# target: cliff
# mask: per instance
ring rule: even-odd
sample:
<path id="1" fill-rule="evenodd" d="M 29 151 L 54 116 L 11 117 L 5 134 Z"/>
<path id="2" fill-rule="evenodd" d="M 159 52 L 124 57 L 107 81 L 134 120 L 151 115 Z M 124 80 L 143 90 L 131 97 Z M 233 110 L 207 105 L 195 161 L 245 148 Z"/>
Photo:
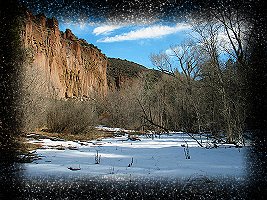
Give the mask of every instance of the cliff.
<path id="1" fill-rule="evenodd" d="M 60 32 L 58 25 L 58 21 L 54 18 L 50 19 L 43 15 L 42 14 L 35 16 L 28 11 L 26 11 L 21 32 L 22 43 L 27 51 L 30 52 L 32 62 L 31 66 L 36 67 L 42 70 L 45 77 L 48 90 L 50 94 L 56 94 L 58 98 L 79 97 L 86 97 L 95 92 L 101 95 L 106 95 L 108 87 L 107 84 L 107 77 L 106 73 L 107 67 L 107 59 L 105 55 L 100 52 L 97 48 L 92 45 L 88 44 L 85 40 L 77 39 L 75 35 L 68 29 L 64 32 Z"/>

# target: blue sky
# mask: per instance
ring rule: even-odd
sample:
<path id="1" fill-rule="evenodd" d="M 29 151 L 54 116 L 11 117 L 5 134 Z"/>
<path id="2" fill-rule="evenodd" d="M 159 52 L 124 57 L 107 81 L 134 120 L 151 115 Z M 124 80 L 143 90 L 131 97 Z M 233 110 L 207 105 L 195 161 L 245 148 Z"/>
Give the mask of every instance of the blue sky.
<path id="1" fill-rule="evenodd" d="M 166 51 L 171 45 L 178 45 L 187 37 L 189 32 L 191 32 L 189 25 L 182 23 L 169 23 L 161 24 L 153 23 L 140 25 L 136 24 L 106 24 L 84 23 L 77 24 L 71 23 L 64 23 L 60 22 L 59 25 L 60 30 L 65 31 L 66 27 L 67 28 L 71 29 L 74 34 L 79 38 L 83 38 L 89 43 L 91 43 L 98 47 L 105 54 L 109 57 L 113 57 L 117 58 L 126 59 L 143 65 L 149 68 L 153 68 L 152 64 L 149 57 L 151 53 L 158 53 L 162 51 Z"/>

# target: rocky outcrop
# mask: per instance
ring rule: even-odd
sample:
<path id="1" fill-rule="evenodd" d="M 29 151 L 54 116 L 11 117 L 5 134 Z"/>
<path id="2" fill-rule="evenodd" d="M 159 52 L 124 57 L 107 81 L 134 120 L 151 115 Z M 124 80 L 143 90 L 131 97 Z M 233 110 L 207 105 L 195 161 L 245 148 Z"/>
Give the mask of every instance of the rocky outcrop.
<path id="1" fill-rule="evenodd" d="M 50 19 L 42 14 L 34 16 L 33 14 L 27 11 L 25 15 L 25 19 L 23 23 L 23 27 L 21 33 L 22 42 L 26 50 L 30 53 L 32 60 L 32 66 L 41 69 L 44 73 L 48 90 L 50 94 L 56 94 L 58 98 L 79 97 L 89 97 L 92 93 L 96 92 L 97 94 L 104 95 L 107 93 L 107 77 L 106 73 L 107 67 L 107 59 L 105 55 L 101 53 L 99 49 L 88 43 L 85 40 L 79 39 L 68 29 L 64 32 L 59 31 L 58 22 L 55 18 Z"/>

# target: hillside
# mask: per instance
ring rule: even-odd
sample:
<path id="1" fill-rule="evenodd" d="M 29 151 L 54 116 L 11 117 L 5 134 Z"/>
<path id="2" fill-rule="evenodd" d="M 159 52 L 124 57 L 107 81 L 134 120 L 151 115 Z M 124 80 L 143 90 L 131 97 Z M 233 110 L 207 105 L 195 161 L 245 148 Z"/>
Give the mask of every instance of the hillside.
<path id="1" fill-rule="evenodd" d="M 125 60 L 118 58 L 108 58 L 107 73 L 107 80 L 109 89 L 119 89 L 123 87 L 130 86 L 133 82 L 135 80 L 139 78 L 141 78 L 146 74 L 153 74 L 158 77 L 162 76 L 160 71 L 154 70 L 149 69 L 139 64 L 123 59 Z"/>

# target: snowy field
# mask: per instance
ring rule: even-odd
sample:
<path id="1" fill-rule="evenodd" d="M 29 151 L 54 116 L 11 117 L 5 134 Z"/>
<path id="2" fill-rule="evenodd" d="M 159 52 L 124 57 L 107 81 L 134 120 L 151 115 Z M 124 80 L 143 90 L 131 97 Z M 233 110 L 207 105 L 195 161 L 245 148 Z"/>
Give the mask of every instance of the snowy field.
<path id="1" fill-rule="evenodd" d="M 130 140 L 127 134 L 117 136 L 112 138 L 108 138 L 89 141 L 53 141 L 49 139 L 38 139 L 40 140 L 29 139 L 29 143 L 38 143 L 42 145 L 42 148 L 36 150 L 35 154 L 39 157 L 31 163 L 24 164 L 24 177 L 47 176 L 80 177 L 93 177 L 125 179 L 140 177 L 163 178 L 185 178 L 189 176 L 233 177 L 240 179 L 245 177 L 246 160 L 245 159 L 247 147 L 237 148 L 233 145 L 222 144 L 215 148 L 208 148 L 212 146 L 211 141 L 202 136 L 202 143 L 204 147 L 199 147 L 197 142 L 184 133 L 161 134 L 160 139 L 157 134 L 153 138 L 142 135 Z M 201 141 L 199 137 L 197 139 Z"/>

